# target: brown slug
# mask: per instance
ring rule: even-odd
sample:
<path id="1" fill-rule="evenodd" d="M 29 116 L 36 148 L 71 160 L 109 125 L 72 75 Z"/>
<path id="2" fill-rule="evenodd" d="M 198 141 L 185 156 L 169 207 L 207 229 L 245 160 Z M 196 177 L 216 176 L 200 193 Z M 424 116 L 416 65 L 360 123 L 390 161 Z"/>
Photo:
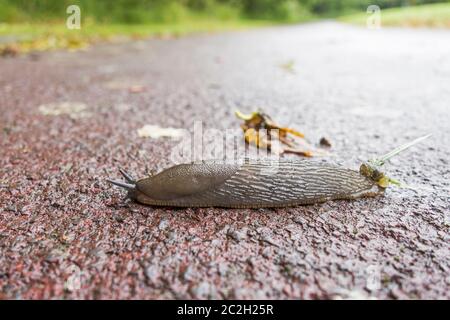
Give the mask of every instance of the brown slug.
<path id="1" fill-rule="evenodd" d="M 372 197 L 383 194 L 386 187 L 391 183 L 399 184 L 394 180 L 387 177 L 378 169 L 391 157 L 422 140 L 427 137 L 423 137 L 399 147 L 377 160 L 373 160 L 362 164 L 359 171 L 343 168 L 333 165 L 304 160 L 294 160 L 280 159 L 275 161 L 266 159 L 245 159 L 231 163 L 211 160 L 194 163 L 176 165 L 152 176 L 136 181 L 121 169 L 122 174 L 128 182 L 125 183 L 109 180 L 113 184 L 127 189 L 129 197 L 143 204 L 159 206 L 190 207 L 218 207 L 241 208 L 282 207 L 320 203 L 330 200 L 344 199 L 348 200 L 364 197 Z"/>

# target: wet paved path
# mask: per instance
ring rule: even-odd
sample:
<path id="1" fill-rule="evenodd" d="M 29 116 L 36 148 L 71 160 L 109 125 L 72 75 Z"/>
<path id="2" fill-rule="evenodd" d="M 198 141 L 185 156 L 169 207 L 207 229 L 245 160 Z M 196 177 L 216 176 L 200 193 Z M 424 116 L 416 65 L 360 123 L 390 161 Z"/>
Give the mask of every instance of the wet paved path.
<path id="1" fill-rule="evenodd" d="M 86 52 L 54 52 L 33 57 L 0 58 L 0 298 L 301 298 L 360 297 L 393 298 L 449 298 L 449 244 L 450 32 L 425 30 L 368 30 L 327 22 L 308 25 L 263 29 L 250 31 L 111 45 L 99 45 Z M 333 157 L 325 160 L 356 168 L 361 161 L 385 152 L 402 143 L 429 132 L 433 137 L 392 161 L 386 169 L 394 177 L 418 189 L 389 189 L 384 198 L 334 202 L 318 205 L 284 209 L 241 210 L 152 208 L 124 201 L 123 192 L 105 183 L 105 177 L 118 177 L 117 167 L 121 166 L 140 177 L 153 169 L 160 170 L 169 165 L 173 141 L 145 139 L 137 136 L 137 129 L 146 124 L 191 129 L 195 121 L 204 121 L 206 127 L 235 128 L 239 125 L 232 114 L 235 108 L 249 111 L 260 106 L 277 120 L 300 129 L 314 143 L 324 136 L 331 140 Z M 51 104 L 67 102 L 72 115 L 56 115 Z M 294 71 L 279 67 L 293 61 Z"/>

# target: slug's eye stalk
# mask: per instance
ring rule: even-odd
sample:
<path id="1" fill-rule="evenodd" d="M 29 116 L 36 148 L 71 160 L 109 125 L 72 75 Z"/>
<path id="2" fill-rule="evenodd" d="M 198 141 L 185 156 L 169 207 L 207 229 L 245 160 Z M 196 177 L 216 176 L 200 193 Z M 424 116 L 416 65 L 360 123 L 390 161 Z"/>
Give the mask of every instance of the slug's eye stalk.
<path id="1" fill-rule="evenodd" d="M 117 181 L 109 179 L 107 179 L 108 182 L 119 187 L 126 189 L 128 192 L 128 197 L 133 198 L 135 193 L 136 185 L 136 181 L 130 174 L 126 173 L 123 169 L 119 168 L 119 171 L 122 175 L 125 178 L 126 182 Z"/>
<path id="2" fill-rule="evenodd" d="M 418 138 L 412 141 L 402 145 L 396 148 L 390 152 L 376 159 L 369 160 L 368 162 L 364 163 L 360 166 L 360 174 L 370 179 L 376 183 L 379 187 L 383 188 L 387 188 L 391 184 L 399 186 L 401 185 L 399 181 L 388 177 L 378 169 L 382 166 L 390 159 L 401 152 L 409 148 L 427 138 L 431 136 L 429 133 L 428 135 Z"/>

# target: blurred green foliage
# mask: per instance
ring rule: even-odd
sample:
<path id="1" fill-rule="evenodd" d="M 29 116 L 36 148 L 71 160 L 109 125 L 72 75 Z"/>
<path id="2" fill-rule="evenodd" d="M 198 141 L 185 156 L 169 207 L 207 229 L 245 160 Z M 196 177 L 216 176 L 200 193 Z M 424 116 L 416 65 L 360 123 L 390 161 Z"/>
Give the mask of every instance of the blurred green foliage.
<path id="1" fill-rule="evenodd" d="M 291 0 L 113 0 L 0 0 L 0 22 L 48 22 L 65 19 L 67 5 L 76 4 L 81 7 L 83 19 L 90 19 L 96 22 L 137 24 L 138 23 L 171 23 L 191 19 L 197 15 L 201 15 L 223 20 L 244 18 L 279 21 L 299 21 L 311 16 L 322 17 L 330 17 L 352 12 L 365 10 L 368 5 L 376 3 L 382 8 L 386 8 L 449 1 L 427 0 Z"/>

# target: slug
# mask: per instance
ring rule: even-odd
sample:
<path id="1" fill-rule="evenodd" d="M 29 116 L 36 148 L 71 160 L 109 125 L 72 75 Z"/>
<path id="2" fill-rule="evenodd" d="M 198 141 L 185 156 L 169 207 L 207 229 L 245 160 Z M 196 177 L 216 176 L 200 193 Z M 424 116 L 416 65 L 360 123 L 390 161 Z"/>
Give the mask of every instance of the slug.
<path id="1" fill-rule="evenodd" d="M 191 207 L 259 208 L 296 206 L 311 204 L 340 199 L 349 200 L 364 197 L 372 197 L 383 194 L 387 186 L 391 183 L 398 184 L 395 180 L 386 177 L 379 169 L 388 159 L 425 138 L 423 137 L 400 147 L 380 158 L 362 164 L 359 171 L 348 169 L 333 165 L 304 160 L 293 160 L 281 159 L 277 160 L 259 159 L 245 159 L 231 163 L 217 160 L 213 160 L 173 166 L 155 175 L 135 181 L 126 171 L 120 170 L 128 183 L 107 180 L 113 184 L 127 189 L 129 197 L 142 204 L 158 206 Z"/>

